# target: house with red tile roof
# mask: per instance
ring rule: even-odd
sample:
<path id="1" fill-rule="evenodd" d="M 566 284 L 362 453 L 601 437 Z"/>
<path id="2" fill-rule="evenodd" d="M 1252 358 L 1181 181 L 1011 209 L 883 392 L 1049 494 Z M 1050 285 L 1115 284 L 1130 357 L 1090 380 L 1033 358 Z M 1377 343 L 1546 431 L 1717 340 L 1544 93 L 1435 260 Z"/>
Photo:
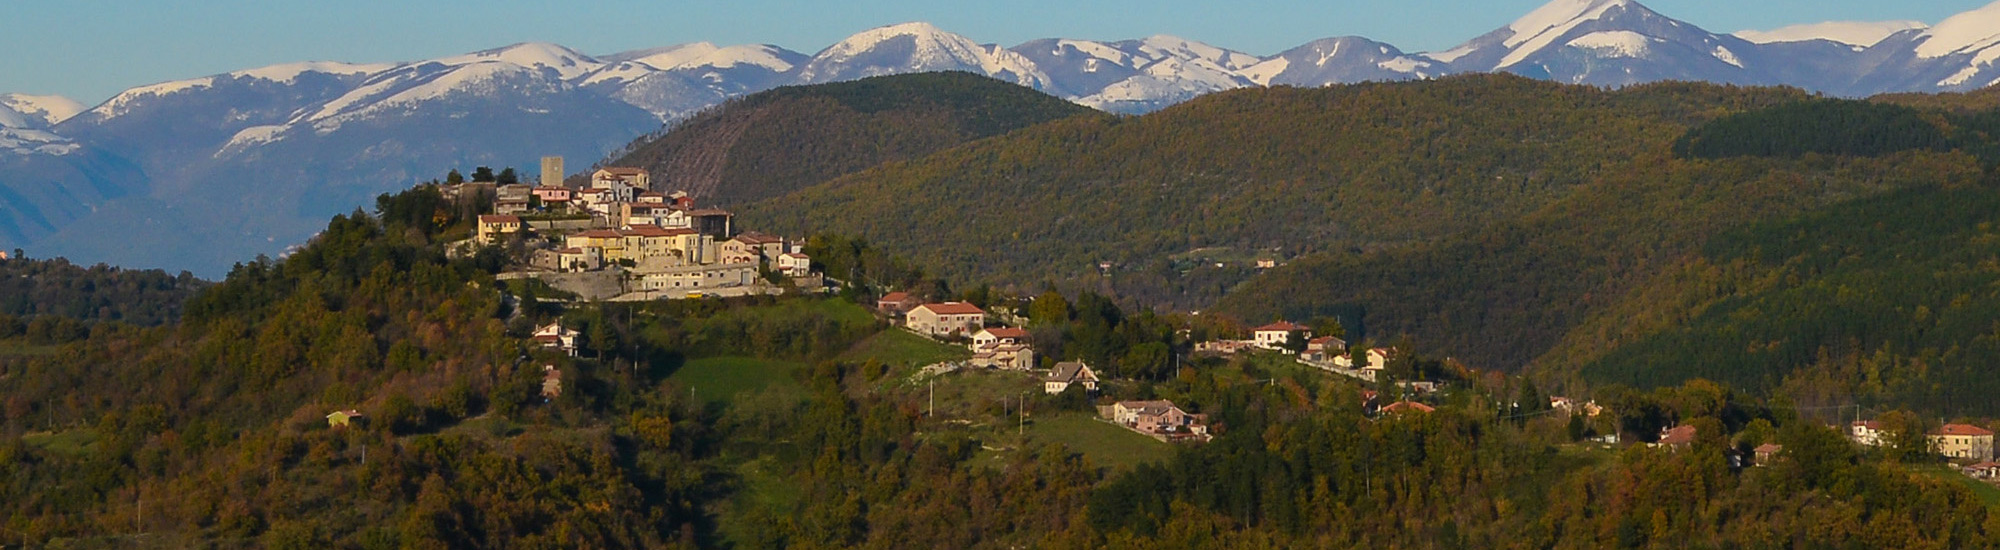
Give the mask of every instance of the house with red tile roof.
<path id="1" fill-rule="evenodd" d="M 1257 346 L 1269 349 L 1281 349 L 1287 343 L 1292 332 L 1300 332 L 1308 339 L 1312 338 L 1311 330 L 1307 327 L 1286 321 L 1281 321 L 1252 329 L 1253 340 Z"/>
<path id="2" fill-rule="evenodd" d="M 906 316 L 905 326 L 911 330 L 923 334 L 934 336 L 960 335 L 973 333 L 983 327 L 986 313 L 980 308 L 969 303 L 959 302 L 947 302 L 943 303 L 922 305 L 910 310 Z"/>
<path id="3" fill-rule="evenodd" d="M 1690 446 L 1695 441 L 1698 431 L 1694 425 L 1681 425 L 1663 430 L 1661 436 L 1654 445 L 1655 447 L 1684 448 Z"/>
<path id="4" fill-rule="evenodd" d="M 922 303 L 919 299 L 906 292 L 891 292 L 878 299 L 877 306 L 878 312 L 892 317 L 903 316 Z"/>
<path id="5" fill-rule="evenodd" d="M 1952 458 L 1969 459 L 1979 461 L 1992 460 L 1993 453 L 1994 432 L 1978 426 L 1954 423 L 1944 425 L 1927 435 L 1940 454 Z"/>
<path id="6" fill-rule="evenodd" d="M 1765 466 L 1774 462 L 1777 459 L 1778 453 L 1782 452 L 1783 446 L 1772 443 L 1766 443 L 1759 446 L 1754 449 L 1755 461 L 1755 466 Z"/>
<path id="7" fill-rule="evenodd" d="M 1186 439 L 1206 440 L 1209 433 L 1206 415 L 1188 413 L 1171 401 L 1165 400 L 1146 401 L 1122 401 L 1111 406 L 1111 421 L 1128 429 L 1163 440 Z"/>
<path id="8" fill-rule="evenodd" d="M 1880 423 L 1876 421 L 1853 421 L 1850 426 L 1850 438 L 1858 444 L 1870 446 L 1882 446 L 1887 436 Z"/>

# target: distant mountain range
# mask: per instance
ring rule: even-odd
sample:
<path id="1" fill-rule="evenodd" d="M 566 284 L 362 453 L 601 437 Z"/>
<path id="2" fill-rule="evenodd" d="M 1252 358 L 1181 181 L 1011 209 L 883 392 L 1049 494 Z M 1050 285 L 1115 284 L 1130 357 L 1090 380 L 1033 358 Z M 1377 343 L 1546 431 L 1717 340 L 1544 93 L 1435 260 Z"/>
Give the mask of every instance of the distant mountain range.
<path id="1" fill-rule="evenodd" d="M 1505 72 L 1563 82 L 1616 86 L 1663 80 L 1696 80 L 1749 85 L 1788 85 L 1839 96 L 1974 90 L 2000 80 L 2000 2 L 1930 26 L 1911 22 L 1838 22 L 1732 35 L 1712 33 L 1627 0 L 1555 0 L 1507 26 L 1443 52 L 1407 53 L 1392 45 L 1358 37 L 1328 38 L 1265 57 L 1167 36 L 1112 42 L 1045 38 L 1010 48 L 979 43 L 920 22 L 867 30 L 811 56 L 768 45 L 720 47 L 706 42 L 593 57 L 553 44 L 523 44 L 447 58 L 390 64 L 296 63 L 134 88 L 88 110 L 65 98 L 0 95 L 0 248 L 26 247 L 37 256 L 65 255 L 79 261 L 192 270 L 211 276 L 252 254 L 275 254 L 307 238 L 330 216 L 368 203 L 375 194 L 434 177 L 449 167 L 517 166 L 532 174 L 539 156 L 563 155 L 578 169 L 642 136 L 730 98 L 787 85 L 822 83 L 901 73 L 963 70 L 1026 86 L 1087 106 L 1119 113 L 1148 113 L 1206 93 L 1253 86 L 1306 86 L 1430 78 L 1460 73 Z"/>

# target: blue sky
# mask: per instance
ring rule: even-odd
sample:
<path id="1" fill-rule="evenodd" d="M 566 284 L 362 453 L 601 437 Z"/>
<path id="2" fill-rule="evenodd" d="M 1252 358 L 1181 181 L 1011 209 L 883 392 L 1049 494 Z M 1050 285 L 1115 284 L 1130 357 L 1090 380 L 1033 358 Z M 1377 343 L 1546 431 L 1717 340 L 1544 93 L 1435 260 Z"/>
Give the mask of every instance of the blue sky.
<path id="1" fill-rule="evenodd" d="M 800 0 L 608 1 L 491 0 L 482 2 L 431 0 L 0 0 L 0 52 L 0 92 L 54 93 L 92 104 L 132 86 L 307 59 L 379 63 L 439 57 L 527 41 L 556 42 L 593 55 L 704 40 L 721 44 L 770 43 L 810 54 L 861 29 L 907 21 L 928 21 L 983 43 L 1011 45 L 1038 38 L 1055 37 L 1116 40 L 1167 33 L 1264 56 L 1320 37 L 1360 34 L 1416 52 L 1443 49 L 1506 24 L 1542 4 L 1544 0 L 1016 0 L 1004 2 L 885 0 L 839 3 Z M 1641 0 L 1656 11 L 1721 33 L 1817 21 L 1910 19 L 1933 23 L 1991 0 Z"/>

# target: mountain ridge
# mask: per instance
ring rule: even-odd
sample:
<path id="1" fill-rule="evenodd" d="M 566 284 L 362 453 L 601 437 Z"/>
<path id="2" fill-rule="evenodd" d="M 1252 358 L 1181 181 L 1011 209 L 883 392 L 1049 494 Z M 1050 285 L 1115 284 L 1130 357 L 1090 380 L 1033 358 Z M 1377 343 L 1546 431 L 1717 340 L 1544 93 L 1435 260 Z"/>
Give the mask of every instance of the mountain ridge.
<path id="1" fill-rule="evenodd" d="M 1216 92 L 1260 86 L 1313 87 L 1356 82 L 1431 79 L 1470 72 L 1508 72 L 1552 81 L 1619 87 L 1662 80 L 1696 80 L 1743 85 L 1786 85 L 1839 96 L 1974 90 L 2000 79 L 2000 37 L 1984 30 L 2000 3 L 1928 26 L 1897 31 L 1865 48 L 1831 39 L 1833 30 L 1804 31 L 1804 40 L 1761 43 L 1674 20 L 1631 0 L 1557 0 L 1489 34 L 1443 52 L 1415 53 L 1359 36 L 1323 39 L 1265 57 L 1166 35 L 1124 41 L 1041 39 L 1010 47 L 981 43 L 920 21 L 869 29 L 811 55 L 768 45 L 720 46 L 703 41 L 595 56 L 549 43 L 526 43 L 435 59 L 390 63 L 290 63 L 136 87 L 72 116 L 0 115 L 0 238 L 0 245 L 133 266 L 191 269 L 212 277 L 227 268 L 226 258 L 278 253 L 309 236 L 323 219 L 444 167 L 507 166 L 530 168 L 544 155 L 562 155 L 580 167 L 618 150 L 620 145 L 733 98 L 788 85 L 911 72 L 963 70 L 1030 87 L 1101 111 L 1140 115 Z M 109 227 L 168 236 L 154 246 L 135 247 Z"/>

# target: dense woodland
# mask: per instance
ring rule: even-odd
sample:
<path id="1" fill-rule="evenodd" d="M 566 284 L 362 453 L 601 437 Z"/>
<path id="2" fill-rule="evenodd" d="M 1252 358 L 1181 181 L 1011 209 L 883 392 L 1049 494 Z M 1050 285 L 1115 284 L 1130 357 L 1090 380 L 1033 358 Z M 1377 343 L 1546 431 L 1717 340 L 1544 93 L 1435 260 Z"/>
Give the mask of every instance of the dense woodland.
<path id="1" fill-rule="evenodd" d="M 662 185 L 685 190 L 707 204 L 736 205 L 778 196 L 884 163 L 911 161 L 961 144 L 1065 117 L 1108 115 L 1020 86 L 961 71 L 875 77 L 851 82 L 785 87 L 737 99 L 710 109 L 655 136 L 641 137 L 608 165 L 645 167 L 658 176 Z"/>
<path id="2" fill-rule="evenodd" d="M 86 267 L 73 264 L 62 258 L 41 260 L 22 257 L 17 249 L 8 259 L 0 259 L 0 317 L 0 335 L 7 335 L 9 329 L 43 316 L 54 316 L 82 322 L 115 321 L 140 325 L 160 325 L 177 319 L 186 300 L 208 284 L 185 272 L 175 275 L 159 270 L 131 270 L 99 265 Z"/>

